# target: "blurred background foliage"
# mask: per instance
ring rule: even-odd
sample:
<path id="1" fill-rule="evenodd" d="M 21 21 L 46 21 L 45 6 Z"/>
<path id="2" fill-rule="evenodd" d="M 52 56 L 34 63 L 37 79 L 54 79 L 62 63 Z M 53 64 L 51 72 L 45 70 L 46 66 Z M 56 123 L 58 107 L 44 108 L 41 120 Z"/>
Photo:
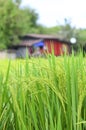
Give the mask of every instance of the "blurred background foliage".
<path id="1" fill-rule="evenodd" d="M 10 0 L 6 1 L 4 0 L 0 0 L 0 49 L 5 49 L 10 46 L 8 45 L 14 44 L 18 44 L 19 42 L 19 36 L 21 36 L 28 33 L 35 33 L 46 34 L 50 34 L 59 36 L 68 41 L 73 37 L 76 38 L 76 44 L 74 46 L 75 49 L 77 49 L 77 47 L 83 47 L 84 45 L 84 50 L 86 50 L 86 29 L 77 29 L 77 28 L 72 26 L 71 24 L 71 20 L 65 18 L 64 21 L 64 25 L 59 25 L 52 27 L 47 27 L 40 24 L 38 24 L 39 15 L 38 14 L 35 10 L 29 7 L 28 8 L 26 7 L 22 8 L 20 7 L 21 3 L 22 0 Z"/>

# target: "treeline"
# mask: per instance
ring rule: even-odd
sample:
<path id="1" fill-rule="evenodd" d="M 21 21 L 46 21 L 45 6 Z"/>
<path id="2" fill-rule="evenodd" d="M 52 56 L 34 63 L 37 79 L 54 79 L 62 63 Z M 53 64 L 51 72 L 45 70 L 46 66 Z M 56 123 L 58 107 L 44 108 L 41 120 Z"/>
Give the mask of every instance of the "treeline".
<path id="1" fill-rule="evenodd" d="M 77 40 L 78 45 L 84 45 L 86 42 L 86 29 L 76 29 L 76 28 L 71 26 L 71 24 L 70 20 L 66 19 L 63 21 L 65 22 L 64 25 L 59 25 L 54 27 L 48 28 L 42 25 L 37 23 L 37 21 L 39 17 L 38 13 L 33 9 L 29 7 L 27 8 L 20 8 L 21 2 L 21 0 L 10 0 L 4 1 L 6 0 L 0 0 L 0 49 L 5 49 L 10 46 L 8 45 L 15 44 L 19 43 L 19 39 L 18 37 L 23 35 L 25 34 L 32 33 L 49 34 L 54 34 L 63 38 L 69 41 L 71 37 L 75 37 Z"/>

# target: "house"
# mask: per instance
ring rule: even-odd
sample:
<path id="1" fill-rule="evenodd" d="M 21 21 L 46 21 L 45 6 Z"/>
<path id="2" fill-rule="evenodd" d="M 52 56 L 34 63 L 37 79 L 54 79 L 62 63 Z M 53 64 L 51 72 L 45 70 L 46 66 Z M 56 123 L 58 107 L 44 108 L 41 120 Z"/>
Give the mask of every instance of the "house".
<path id="1" fill-rule="evenodd" d="M 26 49 L 29 56 L 33 56 L 44 55 L 46 53 L 51 54 L 53 49 L 55 56 L 59 56 L 65 53 L 66 51 L 66 53 L 70 53 L 70 44 L 69 42 L 65 40 L 60 37 L 51 35 L 37 34 L 28 34 L 23 36 L 19 39 L 21 39 L 21 43 L 13 46 L 14 49 L 16 49 L 16 56 L 18 57 L 22 57 L 23 59 L 26 55 Z"/>

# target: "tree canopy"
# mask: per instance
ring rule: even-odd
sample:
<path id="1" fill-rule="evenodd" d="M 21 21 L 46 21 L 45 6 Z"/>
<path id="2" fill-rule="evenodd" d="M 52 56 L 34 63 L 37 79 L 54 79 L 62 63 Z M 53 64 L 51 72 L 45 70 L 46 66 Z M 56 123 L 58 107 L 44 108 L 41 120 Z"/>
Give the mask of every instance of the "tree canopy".
<path id="1" fill-rule="evenodd" d="M 10 0 L 4 2 L 4 0 L 1 0 L 0 3 L 0 13 L 1 11 L 0 16 L 0 48 L 6 48 L 12 41 L 14 36 L 16 40 L 16 36 L 20 33 L 20 26 L 18 21 L 20 21 L 19 10 L 16 6 L 17 5 L 13 5 L 15 4 Z"/>
<path id="2" fill-rule="evenodd" d="M 38 27 L 37 23 L 38 15 L 35 11 L 35 10 L 28 7 L 29 8 L 25 8 L 23 9 L 19 8 L 19 7 L 21 0 L 17 0 L 13 2 L 14 1 L 10 0 L 4 2 L 4 0 L 0 0 L 0 13 L 1 11 L 0 16 L 0 49 L 3 49 L 8 47 L 9 45 L 18 43 L 19 42 L 18 37 L 23 34 L 30 33 L 34 33 L 32 32 L 38 33 L 38 30 L 40 30 Z"/>

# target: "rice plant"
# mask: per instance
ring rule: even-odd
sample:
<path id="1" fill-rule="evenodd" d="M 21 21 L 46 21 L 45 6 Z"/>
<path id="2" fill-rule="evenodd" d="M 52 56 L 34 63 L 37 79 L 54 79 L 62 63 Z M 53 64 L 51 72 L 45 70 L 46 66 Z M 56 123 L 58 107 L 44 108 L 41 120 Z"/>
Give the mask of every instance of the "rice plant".
<path id="1" fill-rule="evenodd" d="M 26 58 L 26 60 L 24 60 L 4 61 L 0 62 L 0 66 L 3 65 L 0 69 L 0 123 L 0 130 L 86 130 L 86 62 L 81 52 L 79 55 L 75 57 L 73 53 L 72 56 L 68 56 L 56 57 L 53 54 L 45 59 L 41 58 L 35 59 L 34 58 L 30 59 Z"/>

